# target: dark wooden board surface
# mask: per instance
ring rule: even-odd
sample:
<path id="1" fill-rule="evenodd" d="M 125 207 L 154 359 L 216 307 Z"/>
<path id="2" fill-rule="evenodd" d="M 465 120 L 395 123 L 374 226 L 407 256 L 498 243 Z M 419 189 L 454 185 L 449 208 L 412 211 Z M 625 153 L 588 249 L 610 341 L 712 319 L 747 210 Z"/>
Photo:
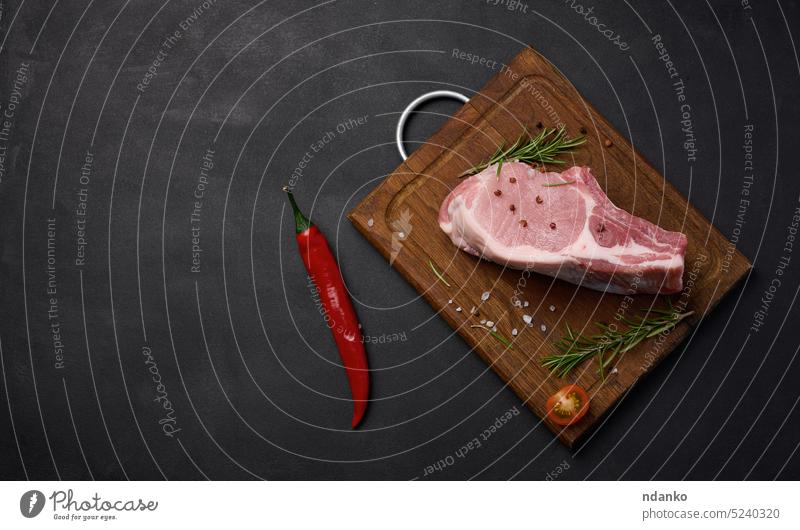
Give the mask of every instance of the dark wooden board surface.
<path id="1" fill-rule="evenodd" d="M 747 272 L 751 264 L 678 191 L 657 172 L 609 122 L 604 119 L 548 61 L 527 47 L 387 178 L 348 215 L 360 232 L 385 256 L 537 416 L 543 415 L 546 398 L 566 383 L 577 382 L 589 391 L 592 400 L 588 415 L 578 424 L 565 428 L 547 424 L 565 444 L 573 446 L 619 398 L 676 347 L 691 329 Z M 552 127 L 563 124 L 573 137 L 584 127 L 589 140 L 567 160 L 567 165 L 589 165 L 613 203 L 668 230 L 681 231 L 688 236 L 683 293 L 670 296 L 673 304 L 696 312 L 668 334 L 645 341 L 618 360 L 615 372 L 601 379 L 596 372 L 596 362 L 585 363 L 565 379 L 557 378 L 540 366 L 540 357 L 554 352 L 553 342 L 561 336 L 566 324 L 592 334 L 594 321 L 613 322 L 617 315 L 636 316 L 649 307 L 666 307 L 665 297 L 639 294 L 629 297 L 596 292 L 536 274 L 530 275 L 477 259 L 457 249 L 438 227 L 437 218 L 440 202 L 459 181 L 458 175 L 492 154 L 501 143 L 515 140 L 525 129 L 535 132 L 539 126 Z M 485 318 L 495 321 L 500 334 L 512 339 L 512 328 L 520 330 L 511 350 L 482 330 L 469 327 Z M 429 265 L 430 259 L 452 287 L 437 280 Z M 535 325 L 526 328 L 521 315 L 532 314 Z M 515 307 L 514 299 L 529 301 L 529 308 Z M 413 228 L 404 233 L 397 229 L 400 220 Z M 470 308 L 480 305 L 480 317 L 470 316 Z M 481 293 L 491 292 L 490 298 L 481 304 Z"/>

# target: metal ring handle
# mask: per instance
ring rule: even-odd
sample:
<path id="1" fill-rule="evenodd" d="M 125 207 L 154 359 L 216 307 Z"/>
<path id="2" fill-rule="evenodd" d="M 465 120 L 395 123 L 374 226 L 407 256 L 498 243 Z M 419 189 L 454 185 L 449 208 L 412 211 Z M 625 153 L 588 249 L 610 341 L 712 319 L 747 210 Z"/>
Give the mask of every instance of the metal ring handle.
<path id="1" fill-rule="evenodd" d="M 447 97 L 459 100 L 465 103 L 470 99 L 461 93 L 447 90 L 438 90 L 426 93 L 413 100 L 403 111 L 398 121 L 396 131 L 396 142 L 399 153 L 403 160 L 407 160 L 408 156 L 403 145 L 403 133 L 406 122 L 410 115 L 417 106 L 426 101 L 442 97 Z"/>

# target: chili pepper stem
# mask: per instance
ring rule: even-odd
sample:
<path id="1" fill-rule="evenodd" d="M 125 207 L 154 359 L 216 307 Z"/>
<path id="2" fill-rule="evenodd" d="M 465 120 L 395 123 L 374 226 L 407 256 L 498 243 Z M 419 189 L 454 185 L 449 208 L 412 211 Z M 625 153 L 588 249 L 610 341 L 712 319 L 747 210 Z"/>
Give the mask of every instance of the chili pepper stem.
<path id="1" fill-rule="evenodd" d="M 295 222 L 296 233 L 299 234 L 309 229 L 313 224 L 300 210 L 295 200 L 293 195 L 288 186 L 284 186 L 282 189 L 288 196 L 293 211 Z"/>

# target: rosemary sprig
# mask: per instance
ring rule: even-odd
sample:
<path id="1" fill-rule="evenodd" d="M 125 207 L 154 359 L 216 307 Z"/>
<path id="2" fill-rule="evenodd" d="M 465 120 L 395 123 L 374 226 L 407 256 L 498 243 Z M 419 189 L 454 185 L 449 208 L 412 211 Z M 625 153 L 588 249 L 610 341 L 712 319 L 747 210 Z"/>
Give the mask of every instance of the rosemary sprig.
<path id="1" fill-rule="evenodd" d="M 444 277 L 436 268 L 433 264 L 431 260 L 429 260 L 429 264 L 431 268 L 434 273 L 438 278 L 440 280 L 448 287 L 452 287 L 451 286 Z"/>
<path id="2" fill-rule="evenodd" d="M 564 164 L 555 157 L 586 142 L 585 136 L 567 138 L 564 126 L 557 128 L 545 128 L 536 136 L 521 135 L 510 147 L 501 146 L 493 156 L 462 174 L 460 178 L 479 172 L 493 164 L 497 164 L 497 174 L 499 175 L 503 163 L 515 160 L 528 163 L 537 162 L 545 164 Z"/>
<path id="3" fill-rule="evenodd" d="M 628 330 L 622 331 L 602 323 L 594 323 L 603 332 L 590 336 L 585 336 L 575 332 L 568 324 L 566 328 L 566 334 L 554 344 L 561 353 L 543 357 L 541 364 L 559 377 L 564 377 L 585 360 L 597 357 L 599 366 L 598 371 L 599 375 L 604 378 L 606 368 L 612 363 L 615 357 L 630 350 L 644 340 L 658 335 L 673 328 L 681 321 L 694 312 L 679 313 L 670 303 L 668 309 L 652 309 L 638 321 L 623 317 L 621 321 L 628 326 Z"/>
<path id="4" fill-rule="evenodd" d="M 478 328 L 486 330 L 489 334 L 502 343 L 509 349 L 513 349 L 513 346 L 509 340 L 499 333 L 483 325 L 471 325 L 470 328 Z"/>

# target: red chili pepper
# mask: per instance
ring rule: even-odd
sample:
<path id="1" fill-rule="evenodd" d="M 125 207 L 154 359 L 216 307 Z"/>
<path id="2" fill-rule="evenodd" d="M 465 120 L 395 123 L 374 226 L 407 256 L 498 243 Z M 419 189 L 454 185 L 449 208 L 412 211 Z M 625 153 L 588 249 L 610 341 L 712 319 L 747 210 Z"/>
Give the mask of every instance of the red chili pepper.
<path id="1" fill-rule="evenodd" d="M 367 358 L 357 316 L 343 282 L 340 270 L 325 237 L 310 220 L 301 213 L 290 190 L 286 187 L 282 188 L 287 194 L 293 210 L 296 228 L 296 236 L 301 257 L 310 276 L 317 288 L 321 302 L 329 318 L 328 323 L 331 330 L 349 381 L 353 403 L 352 427 L 355 428 L 360 422 L 366 410 L 369 390 L 369 376 Z"/>

